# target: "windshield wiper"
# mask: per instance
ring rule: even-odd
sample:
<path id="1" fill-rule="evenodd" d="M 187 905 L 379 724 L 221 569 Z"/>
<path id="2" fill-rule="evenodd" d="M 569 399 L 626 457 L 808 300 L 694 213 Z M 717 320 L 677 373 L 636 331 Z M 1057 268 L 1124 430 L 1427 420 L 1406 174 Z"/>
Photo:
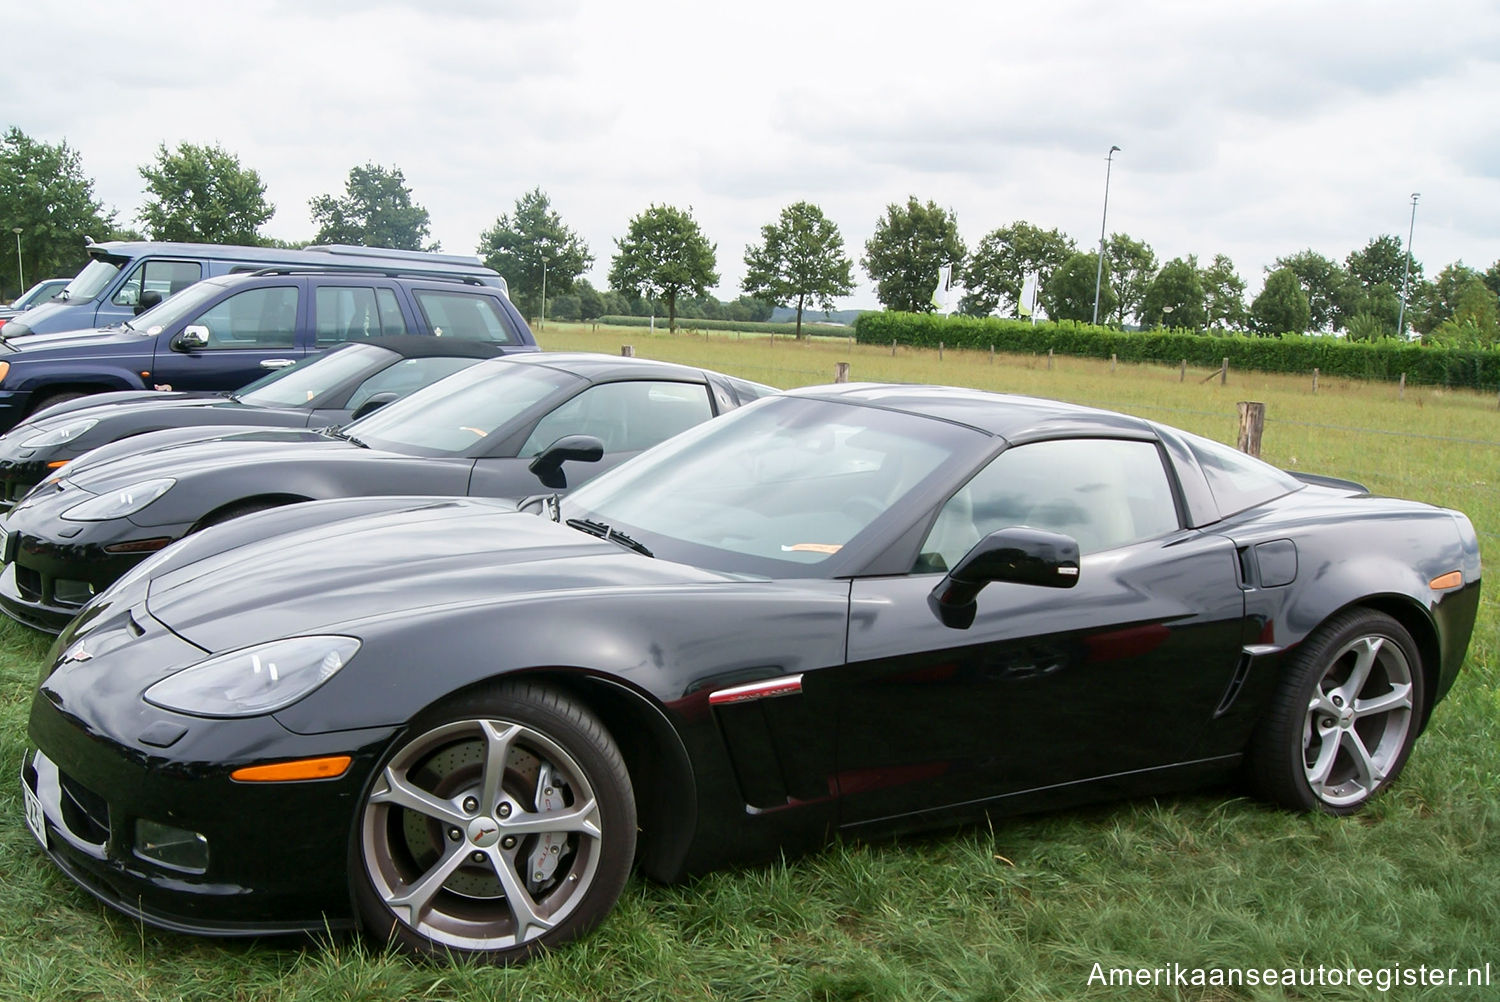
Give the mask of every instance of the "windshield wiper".
<path id="1" fill-rule="evenodd" d="M 586 519 L 568 519 L 566 524 L 571 527 L 603 539 L 617 542 L 629 549 L 647 557 L 654 557 L 652 551 L 642 543 L 604 523 Z"/>
<path id="2" fill-rule="evenodd" d="M 371 447 L 365 442 L 356 437 L 345 432 L 335 426 L 330 426 L 319 430 L 319 433 L 347 441 L 361 448 L 367 449 Z"/>

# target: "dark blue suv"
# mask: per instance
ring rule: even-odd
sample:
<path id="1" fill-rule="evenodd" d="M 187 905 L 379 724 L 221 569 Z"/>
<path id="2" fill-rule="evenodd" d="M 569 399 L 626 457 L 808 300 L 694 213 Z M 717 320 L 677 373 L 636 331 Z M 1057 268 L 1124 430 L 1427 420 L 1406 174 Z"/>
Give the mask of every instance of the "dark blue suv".
<path id="1" fill-rule="evenodd" d="M 26 416 L 52 404 L 90 393 L 118 390 L 162 388 L 193 391 L 231 391 L 326 346 L 377 336 L 408 333 L 484 340 L 520 351 L 537 351 L 534 338 L 518 311 L 498 287 L 471 279 L 282 269 L 205 279 L 120 326 L 111 329 L 19 336 L 0 342 L 0 432 L 9 429 Z"/>

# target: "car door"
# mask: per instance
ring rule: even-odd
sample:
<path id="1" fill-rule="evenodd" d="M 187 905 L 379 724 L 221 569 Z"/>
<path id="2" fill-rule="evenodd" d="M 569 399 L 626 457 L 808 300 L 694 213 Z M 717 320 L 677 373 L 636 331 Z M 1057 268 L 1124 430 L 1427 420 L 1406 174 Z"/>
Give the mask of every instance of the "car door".
<path id="1" fill-rule="evenodd" d="M 579 434 L 596 436 L 605 446 L 603 458 L 595 463 L 569 462 L 564 468 L 569 490 L 664 440 L 715 416 L 707 385 L 701 382 L 657 380 L 624 380 L 590 385 L 537 420 L 514 455 L 481 459 L 475 465 L 470 494 L 483 496 L 514 497 L 549 491 L 528 468 L 532 459 L 563 436 Z"/>
<path id="2" fill-rule="evenodd" d="M 293 363 L 307 353 L 306 325 L 302 321 L 303 299 L 301 282 L 289 277 L 285 281 L 242 289 L 215 302 L 182 326 L 159 333 L 155 349 L 153 382 L 177 390 L 234 390 L 276 369 Z M 178 337 L 189 325 L 206 329 L 207 346 L 188 349 L 178 347 Z"/>
<path id="3" fill-rule="evenodd" d="M 841 823 L 854 825 L 1179 763 L 1223 697 L 1239 657 L 1244 606 L 1234 547 L 1222 538 L 1182 529 L 1162 452 L 1154 442 L 1105 439 L 1068 439 L 1014 446 L 1001 453 L 942 506 L 908 575 L 859 579 L 852 582 L 848 661 L 841 698 L 838 749 Z M 967 630 L 945 626 L 929 604 L 929 595 L 949 568 L 985 534 L 1010 525 L 1028 525 L 1072 535 L 1083 553 L 1078 583 L 1071 590 L 992 582 L 978 594 L 976 618 Z"/>

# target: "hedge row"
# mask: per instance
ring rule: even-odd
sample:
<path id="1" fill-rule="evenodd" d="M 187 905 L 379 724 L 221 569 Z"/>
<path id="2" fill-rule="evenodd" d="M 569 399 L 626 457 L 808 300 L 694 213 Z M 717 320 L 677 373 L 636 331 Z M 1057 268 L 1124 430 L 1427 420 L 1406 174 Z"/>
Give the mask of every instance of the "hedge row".
<path id="1" fill-rule="evenodd" d="M 1126 332 L 1071 322 L 1029 322 L 1021 320 L 870 311 L 859 316 L 854 325 L 857 342 L 864 343 L 963 348 L 1023 353 L 1045 352 L 1106 359 L 1115 354 L 1121 361 L 1178 364 L 1181 359 L 1196 367 L 1218 367 L 1226 356 L 1232 368 L 1274 372 L 1310 374 L 1315 367 L 1325 376 L 1396 381 L 1403 372 L 1410 383 L 1488 389 L 1500 387 L 1500 349 L 1474 350 L 1436 348 L 1396 341 L 1354 342 L 1336 338 L 1299 335 L 1269 338 L 1233 334 L 1211 335 L 1184 331 Z"/>
<path id="2" fill-rule="evenodd" d="M 679 316 L 676 321 L 679 328 L 699 330 L 717 330 L 788 334 L 796 334 L 796 323 L 777 323 L 722 320 L 699 318 L 687 318 Z M 652 317 L 611 315 L 598 318 L 597 323 L 620 326 L 645 327 L 652 326 Z M 822 335 L 849 336 L 851 330 L 848 326 L 823 324 L 812 325 L 804 321 L 801 331 L 807 335 Z M 667 330 L 667 317 L 657 315 L 654 326 L 663 330 Z"/>

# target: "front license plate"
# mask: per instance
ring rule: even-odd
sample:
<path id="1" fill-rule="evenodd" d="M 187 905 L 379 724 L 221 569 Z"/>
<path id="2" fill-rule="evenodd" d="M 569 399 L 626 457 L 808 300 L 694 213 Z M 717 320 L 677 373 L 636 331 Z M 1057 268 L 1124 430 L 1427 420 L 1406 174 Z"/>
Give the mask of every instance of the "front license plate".
<path id="1" fill-rule="evenodd" d="M 22 784 L 25 808 L 25 820 L 28 827 L 44 848 L 48 846 L 45 817 L 41 802 L 37 796 L 23 780 Z"/>

